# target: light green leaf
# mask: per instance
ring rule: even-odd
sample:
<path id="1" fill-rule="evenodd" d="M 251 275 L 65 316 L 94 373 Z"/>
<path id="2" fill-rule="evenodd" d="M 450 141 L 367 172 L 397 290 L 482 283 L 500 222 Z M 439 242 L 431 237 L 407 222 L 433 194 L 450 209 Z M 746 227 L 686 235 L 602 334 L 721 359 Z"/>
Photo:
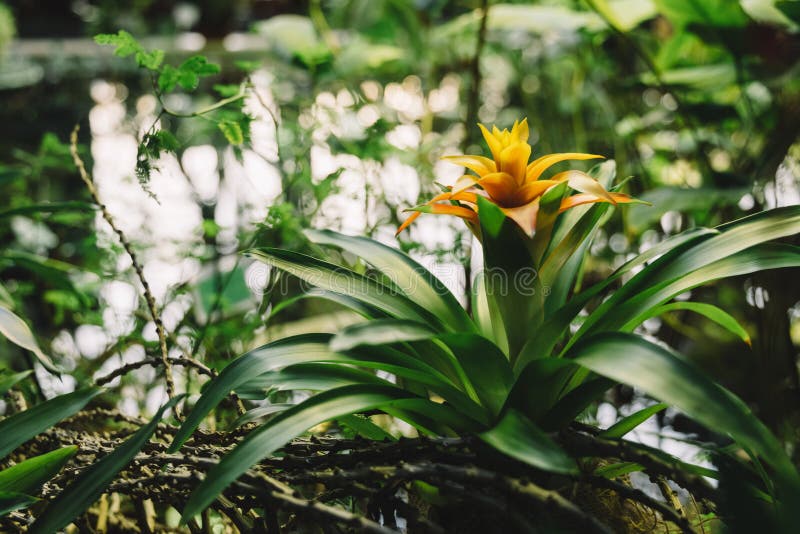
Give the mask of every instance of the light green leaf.
<path id="1" fill-rule="evenodd" d="M 761 421 L 756 418 L 744 402 L 714 382 L 687 362 L 665 349 L 634 335 L 619 333 L 605 333 L 593 336 L 573 348 L 568 355 L 576 362 L 599 374 L 638 388 L 653 397 L 676 407 L 702 424 L 715 431 L 728 434 L 741 445 L 759 455 L 761 459 L 775 468 L 777 475 L 795 484 L 798 478 L 796 470 L 785 453 L 782 446 Z"/>
<path id="2" fill-rule="evenodd" d="M 217 123 L 218 127 L 225 137 L 229 144 L 236 146 L 240 145 L 244 143 L 244 133 L 241 126 L 238 122 L 228 120 L 224 120 Z"/>
<path id="3" fill-rule="evenodd" d="M 657 413 L 662 411 L 667 408 L 667 404 L 662 403 L 658 403 L 645 408 L 625 417 L 610 427 L 599 434 L 599 437 L 608 439 L 613 438 L 621 438 L 651 417 Z"/>
<path id="4" fill-rule="evenodd" d="M 22 412 L 20 412 L 0 421 L 0 458 L 5 457 L 17 447 L 62 420 L 78 412 L 94 397 L 103 391 L 102 388 L 85 388 L 74 392 L 56 397 Z"/>
<path id="5" fill-rule="evenodd" d="M 594 474 L 605 478 L 612 479 L 629 474 L 629 473 L 641 471 L 645 469 L 642 465 L 631 462 L 620 462 L 601 466 L 594 470 Z"/>
<path id="6" fill-rule="evenodd" d="M 499 313 L 498 321 L 501 321 L 506 335 L 509 357 L 512 362 L 516 360 L 517 355 L 532 331 L 536 329 L 542 320 L 543 291 L 541 281 L 533 265 L 533 260 L 529 249 L 530 241 L 516 222 L 506 217 L 496 205 L 478 195 L 478 209 L 484 253 L 484 270 L 481 274 L 485 279 L 485 285 L 491 309 L 496 309 Z M 506 343 L 496 343 L 502 347 Z"/>
<path id="7" fill-rule="evenodd" d="M 10 389 L 19 382 L 28 376 L 34 371 L 29 370 L 18 373 L 8 374 L 0 373 L 0 395 L 4 394 L 4 393 Z"/>
<path id="8" fill-rule="evenodd" d="M 654 18 L 658 14 L 654 0 L 593 0 L 593 3 L 597 10 L 617 29 L 623 32 L 627 32 L 635 28 L 644 21 Z"/>
<path id="9" fill-rule="evenodd" d="M 552 472 L 568 474 L 577 474 L 578 470 L 575 461 L 564 452 L 551 438 L 528 419 L 515 410 L 511 409 L 506 412 L 504 416 L 494 428 L 479 435 L 481 439 L 503 453 L 537 468 Z"/>
<path id="10" fill-rule="evenodd" d="M 247 250 L 246 255 L 287 272 L 313 285 L 323 289 L 347 295 L 385 311 L 396 318 L 416 320 L 430 325 L 438 329 L 442 328 L 441 322 L 426 309 L 402 295 L 398 294 L 396 290 L 377 281 L 334 264 L 322 261 L 306 255 L 279 249 L 264 248 Z"/>
<path id="11" fill-rule="evenodd" d="M 184 396 L 180 395 L 172 399 L 160 408 L 152 420 L 141 428 L 113 451 L 85 470 L 53 500 L 27 531 L 33 534 L 48 534 L 63 528 L 95 502 L 118 473 L 133 460 L 136 455 L 149 440 L 155 431 L 165 411 L 175 406 Z"/>
<path id="12" fill-rule="evenodd" d="M 238 358 L 225 367 L 218 377 L 210 382 L 178 431 L 169 450 L 175 452 L 187 440 L 203 419 L 229 392 L 238 388 L 270 387 L 274 382 L 268 375 L 262 376 L 269 371 L 289 365 L 316 362 L 332 362 L 380 369 L 408 379 L 423 383 L 464 412 L 470 418 L 484 418 L 481 407 L 456 388 L 447 377 L 423 361 L 387 347 L 369 347 L 363 351 L 354 351 L 342 355 L 329 349 L 330 334 L 308 334 L 277 341 L 253 350 Z"/>
<path id="13" fill-rule="evenodd" d="M 0 492 L 15 492 L 28 494 L 37 492 L 41 485 L 53 478 L 78 450 L 78 446 L 68 446 L 37 456 L 28 459 L 4 470 L 0 471 Z"/>
<path id="14" fill-rule="evenodd" d="M 24 320 L 19 317 L 4 305 L 0 303 L 0 333 L 4 335 L 9 341 L 33 353 L 37 359 L 48 371 L 58 374 L 64 371 L 56 366 L 49 357 L 40 348 L 32 332 Z"/>
<path id="15" fill-rule="evenodd" d="M 702 236 L 666 252 L 663 256 L 646 267 L 595 310 L 586 320 L 576 335 L 569 342 L 574 343 L 585 333 L 591 331 L 597 322 L 614 323 L 620 327 L 638 314 L 664 302 L 681 292 L 711 280 L 739 274 L 747 274 L 758 270 L 793 265 L 792 257 L 796 255 L 790 248 L 761 248 L 756 251 L 742 252 L 747 249 L 764 242 L 795 234 L 800 232 L 800 206 L 790 206 L 759 213 L 718 227 L 712 237 Z M 636 306 L 639 310 L 620 313 L 620 307 L 630 305 L 629 310 Z M 770 259 L 759 259 L 758 251 L 763 251 Z M 738 253 L 742 254 L 727 262 L 720 261 Z M 706 266 L 710 269 L 699 274 L 693 272 Z M 647 298 L 649 306 L 640 304 Z M 690 284 L 687 279 L 690 275 L 694 278 Z M 672 289 L 678 292 L 669 294 Z M 648 297 L 642 294 L 649 291 Z"/>
<path id="16" fill-rule="evenodd" d="M 346 351 L 361 346 L 368 346 L 389 344 L 423 340 L 435 337 L 438 333 L 426 325 L 415 321 L 392 319 L 378 319 L 347 326 L 334 336 L 330 343 L 331 350 L 337 352 Z"/>
<path id="17" fill-rule="evenodd" d="M 752 344 L 749 334 L 734 317 L 716 306 L 707 303 L 685 302 L 674 302 L 652 309 L 646 314 L 638 317 L 628 322 L 621 330 L 629 331 L 651 317 L 656 317 L 668 312 L 685 310 L 697 313 L 718 324 L 741 339 L 748 345 Z"/>
<path id="18" fill-rule="evenodd" d="M 367 439 L 380 441 L 383 440 L 396 441 L 397 439 L 365 416 L 350 414 L 338 418 L 337 422 L 357 432 L 361 436 Z"/>
<path id="19" fill-rule="evenodd" d="M 400 292 L 416 303 L 428 310 L 455 331 L 474 331 L 474 325 L 465 311 L 441 280 L 404 253 L 371 239 L 362 237 L 348 236 L 327 230 L 305 230 L 305 235 L 314 243 L 337 246 L 361 258 L 373 266 L 390 280 Z"/>
<path id="20" fill-rule="evenodd" d="M 248 352 L 227 365 L 219 375 L 209 383 L 175 435 L 169 451 L 174 452 L 178 450 L 200 424 L 203 418 L 221 402 L 229 392 L 244 384 L 249 380 L 284 365 L 306 361 L 318 361 L 331 354 L 328 345 L 331 335 L 321 334 L 311 334 L 291 337 L 268 344 Z"/>

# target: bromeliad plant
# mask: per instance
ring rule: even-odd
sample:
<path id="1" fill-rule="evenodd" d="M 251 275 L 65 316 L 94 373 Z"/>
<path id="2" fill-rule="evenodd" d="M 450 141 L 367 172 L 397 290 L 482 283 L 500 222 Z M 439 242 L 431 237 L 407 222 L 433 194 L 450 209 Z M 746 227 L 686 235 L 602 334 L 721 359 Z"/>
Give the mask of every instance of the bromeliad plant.
<path id="1" fill-rule="evenodd" d="M 542 179 L 545 169 L 559 161 L 598 157 L 584 154 L 556 154 L 531 161 L 525 120 L 510 131 L 483 131 L 494 159 L 463 155 L 449 159 L 476 172 L 461 178 L 455 186 L 419 208 L 403 228 L 421 212 L 452 214 L 464 218 L 483 244 L 485 268 L 473 286 L 470 315 L 436 277 L 405 254 L 370 239 L 314 229 L 305 233 L 314 244 L 339 248 L 361 258 L 379 274 L 375 278 L 323 260 L 286 250 L 264 248 L 249 250 L 246 254 L 314 285 L 313 296 L 330 299 L 361 314 L 365 320 L 336 333 L 293 336 L 259 347 L 231 362 L 206 388 L 176 435 L 171 450 L 178 450 L 203 420 L 229 392 L 264 399 L 273 390 L 310 390 L 319 392 L 297 405 L 260 407 L 245 417 L 251 421 L 268 412 L 275 414 L 255 429 L 214 467 L 193 494 L 184 511 L 185 521 L 202 510 L 249 468 L 316 424 L 342 419 L 368 437 L 386 435 L 371 423 L 352 414 L 378 411 L 406 421 L 423 434 L 447 436 L 477 435 L 496 449 L 540 469 L 577 476 L 579 463 L 558 445 L 550 433 L 563 429 L 617 382 L 628 384 L 688 414 L 700 423 L 732 438 L 769 477 L 764 486 L 774 500 L 796 498 L 798 474 L 779 442 L 740 400 L 672 351 L 633 332 L 643 321 L 672 309 L 684 309 L 701 314 L 747 338 L 729 314 L 709 304 L 670 300 L 694 287 L 720 278 L 800 265 L 800 249 L 786 244 L 767 243 L 800 231 L 800 207 L 782 208 L 750 216 L 714 229 L 697 228 L 669 238 L 624 264 L 605 280 L 577 294 L 572 294 L 590 240 L 613 204 L 632 202 L 628 196 L 606 190 L 612 177 L 598 179 L 573 170 Z M 633 414 L 601 435 L 609 439 L 618 438 L 654 412 Z"/>

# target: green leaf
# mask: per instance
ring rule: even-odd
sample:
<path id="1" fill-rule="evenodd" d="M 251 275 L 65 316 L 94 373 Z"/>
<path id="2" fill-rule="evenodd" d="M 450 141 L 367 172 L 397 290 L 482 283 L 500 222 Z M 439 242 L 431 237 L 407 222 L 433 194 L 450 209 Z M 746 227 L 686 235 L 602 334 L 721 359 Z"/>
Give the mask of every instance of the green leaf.
<path id="1" fill-rule="evenodd" d="M 595 475 L 604 477 L 609 479 L 613 479 L 634 472 L 638 472 L 645 469 L 642 465 L 631 462 L 619 462 L 598 467 L 594 472 Z"/>
<path id="2" fill-rule="evenodd" d="M 416 321 L 393 319 L 377 319 L 348 326 L 334 336 L 330 344 L 331 351 L 339 352 L 346 351 L 361 346 L 368 346 L 398 343 L 429 339 L 436 336 L 437 332 L 426 325 Z"/>
<path id="3" fill-rule="evenodd" d="M 514 362 L 531 331 L 537 328 L 542 319 L 543 297 L 542 285 L 534 266 L 528 246 L 530 241 L 516 223 L 505 216 L 497 206 L 479 196 L 478 206 L 484 255 L 485 269 L 479 274 L 485 278 L 485 285 L 491 308 L 496 308 L 505 331 L 510 359 Z M 506 343 L 497 343 L 500 347 Z"/>
<path id="4" fill-rule="evenodd" d="M 556 358 L 540 358 L 529 363 L 515 382 L 508 398 L 508 404 L 532 421 L 538 424 L 541 417 L 551 409 L 559 398 L 564 388 L 578 367 L 574 363 L 564 359 Z"/>
<path id="5" fill-rule="evenodd" d="M 21 412 L 0 421 L 0 458 L 4 457 L 14 450 L 18 446 L 64 419 L 78 412 L 94 397 L 103 391 L 102 388 L 84 388 L 71 393 L 59 396 Z"/>
<path id="6" fill-rule="evenodd" d="M 576 362 L 599 374 L 638 388 L 653 397 L 676 407 L 705 426 L 715 431 L 728 434 L 741 445 L 759 455 L 761 459 L 774 467 L 778 476 L 795 483 L 797 479 L 797 472 L 778 441 L 761 421 L 757 419 L 743 401 L 711 380 L 687 362 L 669 351 L 631 334 L 615 333 L 606 333 L 593 336 L 573 348 L 568 355 Z"/>
<path id="7" fill-rule="evenodd" d="M 38 501 L 38 499 L 34 497 L 20 493 L 14 492 L 0 492 L 0 517 L 1 517 L 13 511 L 24 508 Z"/>
<path id="8" fill-rule="evenodd" d="M 177 432 L 169 449 L 170 452 L 175 452 L 181 447 L 199 425 L 204 417 L 212 410 L 233 390 L 252 379 L 271 370 L 287 364 L 298 363 L 300 358 L 306 358 L 306 361 L 319 361 L 331 353 L 328 345 L 331 335 L 321 334 L 311 334 L 291 337 L 268 344 L 248 352 L 227 365 L 216 379 L 209 382 L 201 396 Z"/>
<path id="9" fill-rule="evenodd" d="M 15 314 L 3 304 L 0 304 L 0 334 L 4 335 L 9 341 L 33 353 L 41 364 L 49 371 L 56 374 L 63 372 L 61 368 L 55 365 L 49 357 L 40 348 L 32 332 L 23 319 Z"/>
<path id="10" fill-rule="evenodd" d="M 117 34 L 99 34 L 94 36 L 94 41 L 98 44 L 116 46 L 114 54 L 120 57 L 126 57 L 142 50 L 141 46 L 135 38 L 128 32 L 124 30 L 119 30 Z"/>
<path id="11" fill-rule="evenodd" d="M 655 0 L 659 12 L 663 14 L 675 24 L 682 27 L 693 23 L 716 27 L 742 27 L 748 25 L 749 19 L 737 0 Z"/>
<path id="12" fill-rule="evenodd" d="M 615 438 L 621 438 L 651 417 L 667 408 L 667 404 L 662 403 L 658 403 L 636 412 L 622 419 L 598 435 L 599 437 L 608 439 Z"/>
<path id="13" fill-rule="evenodd" d="M 438 317 L 454 331 L 474 331 L 474 325 L 465 311 L 441 280 L 404 253 L 371 239 L 360 237 L 348 236 L 327 230 L 305 230 L 305 234 L 313 243 L 336 246 L 360 257 L 373 266 L 391 281 L 400 292 Z"/>
<path id="14" fill-rule="evenodd" d="M 34 371 L 29 370 L 18 373 L 8 374 L 0 373 L 0 395 L 5 393 L 15 385 L 22 380 L 28 376 Z"/>
<path id="15" fill-rule="evenodd" d="M 373 373 L 347 366 L 334 363 L 315 363 L 294 364 L 277 371 L 268 372 L 260 376 L 255 382 L 261 387 L 275 391 L 304 390 L 319 391 L 349 385 L 363 383 L 370 383 L 387 384 L 385 380 L 378 377 Z M 244 388 L 253 388 L 254 382 L 245 383 Z"/>
<path id="16" fill-rule="evenodd" d="M 271 404 L 249 410 L 238 418 L 236 420 L 233 424 L 234 428 L 251 422 L 260 422 L 267 417 L 290 408 L 296 404 L 289 403 L 279 403 L 275 404 Z"/>
<path id="17" fill-rule="evenodd" d="M 505 404 L 514 381 L 514 377 L 510 364 L 499 348 L 488 340 L 476 334 L 459 333 L 443 335 L 439 338 L 452 352 L 460 365 L 468 382 L 474 389 L 481 404 L 487 408 L 492 415 L 497 415 Z"/>
<path id="18" fill-rule="evenodd" d="M 372 385 L 367 387 L 359 385 L 339 388 L 321 393 L 288 410 L 280 413 L 263 425 L 252 432 L 217 464 L 210 470 L 205 478 L 191 495 L 183 510 L 182 520 L 184 524 L 201 512 L 216 499 L 221 492 L 254 464 L 273 453 L 289 441 L 319 423 L 354 413 L 370 410 L 393 404 L 408 396 L 397 387 Z"/>
<path id="19" fill-rule="evenodd" d="M 367 439 L 382 441 L 383 440 L 396 441 L 396 438 L 374 423 L 367 417 L 359 415 L 345 415 L 337 419 L 337 422 L 351 429 L 361 436 Z"/>
<path id="20" fill-rule="evenodd" d="M 0 210 L 0 218 L 4 218 L 16 215 L 24 215 L 46 213 L 79 212 L 88 212 L 98 209 L 97 205 L 88 202 L 74 201 L 67 201 L 63 202 L 45 202 L 37 204 L 33 204 Z"/>
<path id="21" fill-rule="evenodd" d="M 504 454 L 540 469 L 553 472 L 567 474 L 578 474 L 576 462 L 564 452 L 551 438 L 528 419 L 515 410 L 511 409 L 507 411 L 503 417 L 494 428 L 480 434 L 480 438 Z"/>
<path id="22" fill-rule="evenodd" d="M 685 310 L 697 313 L 718 324 L 741 339 L 748 345 L 752 344 L 749 334 L 734 317 L 716 306 L 707 303 L 685 302 L 674 302 L 652 309 L 646 314 L 638 317 L 628 322 L 621 330 L 629 331 L 651 317 L 656 317 L 668 312 Z"/>
<path id="23" fill-rule="evenodd" d="M 169 93 L 176 87 L 179 77 L 179 70 L 170 65 L 165 65 L 162 70 L 158 78 L 158 84 L 159 90 L 163 93 Z"/>
<path id="24" fill-rule="evenodd" d="M 515 366 L 515 371 L 517 375 L 530 361 L 550 355 L 556 344 L 578 314 L 589 302 L 626 274 L 669 252 L 679 253 L 719 233 L 717 231 L 705 228 L 696 228 L 666 239 L 625 263 L 607 278 L 595 284 L 590 288 L 573 297 L 558 310 L 550 315 L 541 327 L 534 332 L 525 345 Z"/>
<path id="25" fill-rule="evenodd" d="M 37 456 L 28 459 L 4 470 L 0 471 L 0 492 L 36 493 L 41 486 L 56 475 L 78 450 L 78 446 L 68 446 Z"/>
<path id="26" fill-rule="evenodd" d="M 45 510 L 36 520 L 27 532 L 34 534 L 45 534 L 57 531 L 70 523 L 100 497 L 108 485 L 120 471 L 130 463 L 152 436 L 165 411 L 175 406 L 184 396 L 180 395 L 173 398 L 159 409 L 151 421 L 141 428 L 113 451 L 85 470 L 51 502 Z"/>
<path id="27" fill-rule="evenodd" d="M 253 350 L 238 358 L 225 367 L 218 377 L 210 382 L 178 431 L 170 447 L 171 452 L 176 451 L 191 435 L 203 419 L 229 392 L 238 388 L 270 387 L 273 379 L 261 377 L 268 371 L 288 365 L 316 362 L 338 362 L 344 364 L 376 368 L 426 384 L 435 392 L 454 404 L 470 417 L 482 417 L 480 406 L 454 387 L 448 378 L 425 362 L 386 347 L 370 347 L 362 353 L 337 354 L 329 349 L 331 336 L 327 334 L 307 334 L 277 341 Z"/>
<path id="28" fill-rule="evenodd" d="M 781 11 L 784 15 L 795 23 L 800 24 L 800 3 L 796 0 L 780 0 L 775 2 L 775 7 Z"/>
<path id="29" fill-rule="evenodd" d="M 706 283 L 723 278 L 748 274 L 765 270 L 800 266 L 800 248 L 787 245 L 767 243 L 742 251 L 693 271 L 670 282 L 663 282 L 640 292 L 636 296 L 618 304 L 611 310 L 602 315 L 599 311 L 605 304 L 591 314 L 573 340 L 590 331 L 613 330 L 621 329 L 626 323 L 638 324 L 638 319 L 647 316 L 652 308 L 659 305 L 684 292 Z"/>
<path id="30" fill-rule="evenodd" d="M 792 249 L 771 247 L 745 250 L 761 243 L 800 232 L 800 206 L 790 206 L 759 213 L 718 227 L 713 235 L 690 240 L 668 252 L 642 270 L 590 315 L 570 342 L 574 344 L 583 334 L 595 329 L 595 323 L 616 324 L 620 327 L 641 313 L 681 292 L 711 280 L 739 274 L 746 274 L 762 269 L 793 265 L 792 257 L 797 254 Z M 737 257 L 726 262 L 720 261 L 739 253 Z M 768 258 L 760 259 L 758 254 L 762 250 Z M 709 269 L 698 274 L 694 272 L 705 267 Z M 623 306 L 627 311 L 621 313 Z M 635 307 L 640 309 L 630 312 Z M 648 305 L 641 304 L 646 300 Z M 648 296 L 642 294 L 649 291 Z"/>
<path id="31" fill-rule="evenodd" d="M 294 275 L 308 283 L 321 288 L 350 296 L 370 305 L 383 310 L 396 318 L 416 320 L 438 329 L 442 328 L 441 321 L 417 303 L 412 301 L 392 288 L 377 281 L 334 264 L 322 261 L 312 257 L 290 251 L 270 248 L 247 250 L 246 255 Z"/>
<path id="32" fill-rule="evenodd" d="M 605 392 L 613 386 L 615 382 L 603 377 L 583 381 L 560 398 L 553 407 L 546 412 L 538 422 L 543 429 L 550 431 L 559 430 L 572 422 L 594 402 L 603 396 Z"/>
<path id="33" fill-rule="evenodd" d="M 217 126 L 223 134 L 228 142 L 232 145 L 238 146 L 244 143 L 244 133 L 241 126 L 238 122 L 228 120 L 218 121 Z"/>
<path id="34" fill-rule="evenodd" d="M 622 32 L 627 32 L 635 28 L 644 21 L 654 18 L 658 14 L 654 0 L 594 0 L 593 3 L 595 7 L 613 27 Z"/>

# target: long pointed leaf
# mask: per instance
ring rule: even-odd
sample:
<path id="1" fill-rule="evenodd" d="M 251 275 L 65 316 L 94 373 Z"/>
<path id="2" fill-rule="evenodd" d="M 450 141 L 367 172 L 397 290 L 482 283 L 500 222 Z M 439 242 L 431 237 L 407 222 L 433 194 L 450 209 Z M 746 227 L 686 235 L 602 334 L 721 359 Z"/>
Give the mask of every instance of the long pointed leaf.
<path id="1" fill-rule="evenodd" d="M 119 471 L 129 464 L 151 437 L 166 410 L 172 407 L 182 399 L 183 395 L 175 397 L 160 408 L 152 420 L 141 428 L 117 448 L 81 473 L 76 480 L 64 489 L 49 505 L 28 530 L 31 534 L 49 534 L 66 526 L 98 499 Z"/>
<path id="2" fill-rule="evenodd" d="M 20 412 L 0 421 L 0 458 L 4 457 L 20 445 L 64 419 L 73 415 L 79 411 L 94 397 L 103 391 L 102 388 L 87 388 L 56 397 L 22 412 Z"/>
<path id="3" fill-rule="evenodd" d="M 430 312 L 389 286 L 340 266 L 305 255 L 285 250 L 269 248 L 250 249 L 245 255 L 287 272 L 319 288 L 347 295 L 384 311 L 396 318 L 417 320 L 434 326 L 438 329 L 443 329 L 441 321 Z"/>
<path id="4" fill-rule="evenodd" d="M 209 472 L 203 481 L 191 495 L 183 510 L 182 522 L 185 523 L 202 511 L 215 500 L 220 493 L 253 465 L 277 450 L 289 441 L 319 423 L 354 413 L 375 409 L 403 398 L 407 395 L 400 388 L 372 385 L 370 386 L 348 386 L 321 393 L 288 410 L 280 413 L 263 425 L 252 432 L 217 464 Z"/>
<path id="5" fill-rule="evenodd" d="M 728 434 L 743 446 L 753 451 L 774 467 L 779 475 L 788 478 L 794 483 L 797 479 L 797 472 L 778 441 L 761 421 L 757 419 L 743 401 L 712 381 L 708 377 L 684 360 L 665 349 L 634 335 L 618 333 L 606 333 L 592 336 L 573 348 L 569 355 L 573 360 L 597 373 L 638 388 L 655 398 L 673 405 L 709 428 Z"/>
<path id="6" fill-rule="evenodd" d="M 406 296 L 438 317 L 454 331 L 474 331 L 474 324 L 454 296 L 436 276 L 405 254 L 374 240 L 362 237 L 348 236 L 328 230 L 306 230 L 305 235 L 314 243 L 337 246 L 362 258 L 391 280 Z"/>
<path id="7" fill-rule="evenodd" d="M 42 484 L 53 478 L 78 450 L 78 446 L 68 446 L 37 456 L 30 458 L 4 470 L 0 471 L 0 492 L 7 491 L 23 493 L 36 493 Z"/>

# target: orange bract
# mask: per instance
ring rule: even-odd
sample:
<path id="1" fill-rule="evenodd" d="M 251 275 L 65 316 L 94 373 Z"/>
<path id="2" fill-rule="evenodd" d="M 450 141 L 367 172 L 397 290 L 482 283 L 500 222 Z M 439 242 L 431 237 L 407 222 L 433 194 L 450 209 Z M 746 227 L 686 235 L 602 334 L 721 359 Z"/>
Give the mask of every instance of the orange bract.
<path id="1" fill-rule="evenodd" d="M 508 218 L 512 218 L 528 236 L 532 236 L 536 226 L 539 200 L 548 189 L 562 182 L 567 182 L 569 186 L 581 194 L 565 198 L 562 202 L 560 212 L 578 205 L 595 202 L 626 203 L 637 201 L 626 195 L 609 192 L 598 182 L 585 173 L 575 170 L 561 172 L 548 179 L 539 180 L 543 173 L 554 164 L 568 160 L 583 160 L 603 158 L 599 155 L 579 153 L 562 153 L 546 155 L 529 162 L 532 150 L 528 142 L 529 132 L 527 119 L 515 122 L 510 131 L 506 129 L 499 130 L 495 125 L 490 132 L 484 125 L 479 124 L 485 140 L 492 154 L 492 158 L 474 155 L 444 156 L 445 160 L 464 167 L 476 173 L 463 175 L 447 192 L 437 195 L 425 204 L 408 210 L 415 212 L 398 228 L 398 234 L 406 228 L 422 213 L 430 213 L 454 215 L 477 223 L 477 194 L 498 205 Z"/>

